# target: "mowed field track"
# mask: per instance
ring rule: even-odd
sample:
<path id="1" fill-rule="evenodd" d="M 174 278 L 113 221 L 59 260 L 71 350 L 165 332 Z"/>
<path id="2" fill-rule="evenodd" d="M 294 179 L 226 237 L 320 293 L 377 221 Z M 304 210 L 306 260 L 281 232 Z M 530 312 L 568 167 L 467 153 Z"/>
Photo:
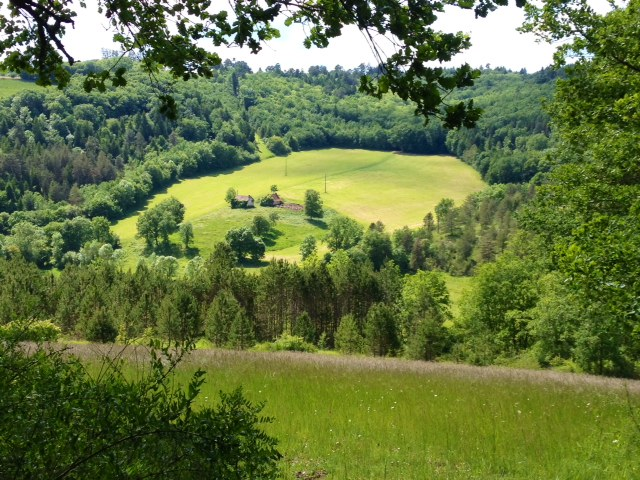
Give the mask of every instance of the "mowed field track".
<path id="1" fill-rule="evenodd" d="M 274 210 L 260 208 L 244 211 L 232 211 L 223 198 L 231 186 L 240 194 L 251 195 L 257 200 L 270 192 L 271 185 L 277 185 L 281 196 L 288 202 L 303 203 L 305 191 L 311 188 L 319 191 L 326 208 L 354 218 L 364 225 L 381 220 L 390 232 L 405 225 L 416 227 L 443 197 L 453 198 L 458 205 L 468 194 L 481 190 L 485 185 L 477 171 L 451 156 L 426 156 L 359 150 L 329 149 L 295 153 L 287 157 L 273 157 L 243 168 L 181 181 L 151 199 L 146 209 L 173 195 L 186 206 L 185 220 L 194 223 L 195 245 L 202 256 L 206 256 L 214 244 L 222 239 L 228 229 L 250 223 L 256 213 L 268 214 Z M 302 213 L 289 214 L 277 209 L 282 213 L 276 237 L 267 250 L 267 257 L 296 257 L 299 243 L 306 235 L 324 236 L 322 222 L 308 223 Z M 140 211 L 114 225 L 114 232 L 119 235 L 130 259 L 143 251 L 143 241 L 135 239 L 137 218 Z"/>

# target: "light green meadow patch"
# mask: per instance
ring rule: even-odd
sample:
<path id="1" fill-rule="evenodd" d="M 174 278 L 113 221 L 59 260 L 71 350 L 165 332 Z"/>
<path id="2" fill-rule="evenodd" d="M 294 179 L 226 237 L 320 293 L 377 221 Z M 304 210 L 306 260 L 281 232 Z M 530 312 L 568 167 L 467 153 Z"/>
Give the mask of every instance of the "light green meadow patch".
<path id="1" fill-rule="evenodd" d="M 464 297 L 471 284 L 472 277 L 453 276 L 446 274 L 445 279 L 450 298 L 454 319 L 458 316 L 460 303 Z"/>
<path id="2" fill-rule="evenodd" d="M 36 84 L 32 82 L 28 82 L 17 79 L 7 78 L 0 78 L 0 98 L 6 98 L 25 90 L 33 90 L 39 88 Z"/>
<path id="3" fill-rule="evenodd" d="M 248 224 L 261 209 L 246 210 L 231 210 L 224 200 L 227 190 L 232 186 L 239 194 L 252 196 L 257 200 L 270 192 L 270 186 L 276 184 L 284 201 L 302 204 L 306 190 L 314 189 L 320 192 L 326 208 L 354 218 L 365 224 L 381 220 L 390 232 L 405 225 L 418 226 L 426 214 L 444 197 L 453 198 L 458 204 L 469 194 L 482 189 L 485 185 L 476 171 L 453 157 L 405 155 L 395 153 L 358 150 L 327 149 L 318 151 L 300 152 L 286 157 L 273 157 L 243 168 L 179 182 L 151 199 L 147 206 L 152 206 L 172 195 L 186 206 L 185 221 L 193 222 L 196 245 L 202 257 L 208 255 L 215 243 L 222 240 L 228 229 Z M 312 224 L 299 212 L 290 212 L 280 209 L 262 209 L 265 214 L 275 210 L 283 217 L 276 228 L 281 233 L 272 245 L 268 245 L 267 257 L 299 258 L 297 248 L 302 239 L 310 234 L 320 239 L 325 234 L 322 228 Z M 142 252 L 144 246 L 141 240 L 135 238 L 138 213 L 115 224 L 114 230 L 120 237 L 127 252 L 127 265 Z"/>

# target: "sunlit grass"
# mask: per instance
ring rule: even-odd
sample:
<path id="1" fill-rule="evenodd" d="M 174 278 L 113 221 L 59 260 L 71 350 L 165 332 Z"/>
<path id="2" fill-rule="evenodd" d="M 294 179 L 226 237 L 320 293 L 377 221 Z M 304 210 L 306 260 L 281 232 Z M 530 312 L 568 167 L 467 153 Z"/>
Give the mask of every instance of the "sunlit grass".
<path id="1" fill-rule="evenodd" d="M 170 196 L 178 198 L 186 207 L 185 220 L 194 224 L 195 244 L 202 256 L 207 256 L 216 242 L 221 241 L 228 229 L 246 224 L 257 211 L 231 211 L 224 200 L 227 189 L 233 187 L 241 194 L 249 194 L 257 199 L 270 192 L 271 185 L 277 185 L 281 196 L 288 202 L 303 203 L 306 189 L 314 189 L 320 192 L 325 206 L 342 214 L 353 217 L 365 225 L 380 219 L 390 231 L 405 225 L 418 226 L 426 214 L 444 197 L 449 197 L 460 203 L 467 195 L 483 188 L 484 184 L 477 172 L 454 157 L 401 155 L 396 153 L 355 150 L 330 149 L 292 154 L 288 157 L 273 157 L 237 170 L 181 181 L 151 199 L 147 206 L 154 205 Z M 268 248 L 267 257 L 298 258 L 298 244 L 306 235 L 321 233 L 299 213 L 290 215 L 282 213 L 283 218 L 279 228 L 284 229 L 280 239 Z M 143 250 L 143 241 L 135 238 L 138 212 L 114 225 L 114 230 L 120 237 L 127 254 L 127 264 L 135 264 L 135 259 Z"/>
<path id="2" fill-rule="evenodd" d="M 32 90 L 38 88 L 42 88 L 36 85 L 32 82 L 28 82 L 17 79 L 5 78 L 0 78 L 0 98 L 6 98 L 25 90 Z"/>
<path id="3" fill-rule="evenodd" d="M 471 277 L 455 276 L 446 274 L 445 279 L 452 307 L 452 313 L 455 319 L 459 313 L 459 306 L 464 296 L 466 291 L 469 287 L 471 282 Z"/>
<path id="4" fill-rule="evenodd" d="M 307 354 L 238 352 L 204 350 L 195 352 L 179 372 L 179 382 L 183 384 L 198 366 L 209 372 L 200 398 L 201 406 L 216 402 L 218 390 L 230 390 L 241 385 L 251 401 L 266 402 L 264 413 L 276 420 L 266 428 L 281 441 L 283 478 L 313 478 L 311 472 L 325 472 L 328 479 L 424 479 L 433 478 L 470 479 L 632 479 L 640 477 L 639 451 L 640 433 L 632 422 L 632 411 L 640 406 L 640 383 L 617 380 L 578 375 L 367 358 L 333 357 Z"/>

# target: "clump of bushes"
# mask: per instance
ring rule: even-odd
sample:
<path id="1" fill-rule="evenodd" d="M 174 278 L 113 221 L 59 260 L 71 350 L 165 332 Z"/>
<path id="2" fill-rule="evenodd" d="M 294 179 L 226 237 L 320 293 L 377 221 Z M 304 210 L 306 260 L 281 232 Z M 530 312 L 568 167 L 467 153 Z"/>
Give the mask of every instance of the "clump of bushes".
<path id="1" fill-rule="evenodd" d="M 267 342 L 261 343 L 255 346 L 253 350 L 266 352 L 285 351 L 307 352 L 312 353 L 317 352 L 317 347 L 314 345 L 308 342 L 301 336 L 296 336 L 285 333 L 280 336 L 273 342 Z"/>
<path id="2" fill-rule="evenodd" d="M 47 320 L 32 320 L 28 321 L 14 321 L 0 326 L 0 340 L 15 341 L 31 341 L 35 342 L 54 341 L 58 339 L 61 333 L 60 327 Z"/>
<path id="3" fill-rule="evenodd" d="M 264 140 L 267 147 L 274 155 L 279 156 L 286 156 L 291 153 L 292 150 L 288 143 L 282 137 L 274 136 Z"/>

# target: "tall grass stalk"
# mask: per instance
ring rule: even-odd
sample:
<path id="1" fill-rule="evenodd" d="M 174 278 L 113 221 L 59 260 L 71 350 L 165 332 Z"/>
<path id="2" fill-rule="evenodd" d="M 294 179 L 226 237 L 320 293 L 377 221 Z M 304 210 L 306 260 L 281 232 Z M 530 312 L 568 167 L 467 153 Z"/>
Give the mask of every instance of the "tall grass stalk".
<path id="1" fill-rule="evenodd" d="M 640 403 L 640 383 L 581 375 L 499 368 L 486 368 L 385 359 L 334 357 L 320 355 L 284 353 L 252 353 L 209 350 L 194 352 L 179 372 L 178 382 L 185 381 L 198 366 L 209 372 L 200 400 L 203 405 L 216 401 L 218 390 L 229 390 L 242 385 L 250 400 L 266 402 L 265 414 L 276 417 L 269 431 L 280 439 L 280 448 L 285 457 L 281 464 L 284 478 L 377 479 L 420 479 L 433 478 L 468 479 L 640 479 L 640 433 L 634 428 L 629 408 L 637 410 Z"/>

